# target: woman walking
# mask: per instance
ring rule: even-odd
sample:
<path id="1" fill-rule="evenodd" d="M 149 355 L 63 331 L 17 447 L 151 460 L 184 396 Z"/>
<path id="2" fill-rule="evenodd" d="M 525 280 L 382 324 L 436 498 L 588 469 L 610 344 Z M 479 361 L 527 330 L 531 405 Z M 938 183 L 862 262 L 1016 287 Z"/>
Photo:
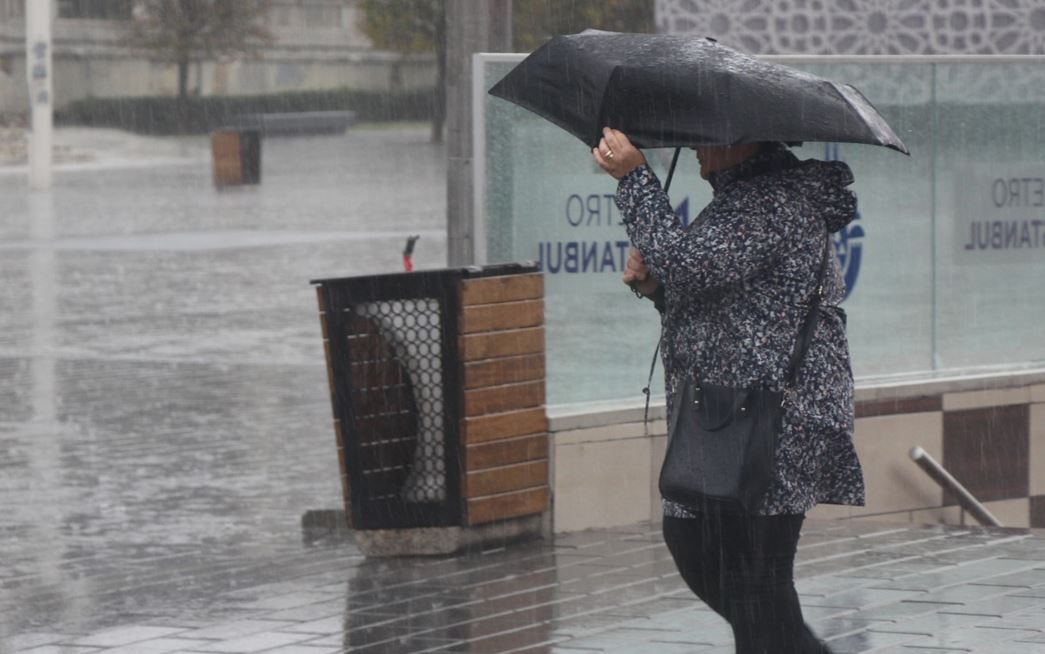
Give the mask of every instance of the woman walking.
<path id="1" fill-rule="evenodd" d="M 794 557 L 805 513 L 819 503 L 864 505 L 863 475 L 853 444 L 853 385 L 843 312 L 837 305 L 844 296 L 844 283 L 836 258 L 831 256 L 822 281 L 819 277 L 828 236 L 848 224 L 855 217 L 856 197 L 847 187 L 854 181 L 846 163 L 798 160 L 783 143 L 696 147 L 702 175 L 713 187 L 714 198 L 688 229 L 681 226 L 655 174 L 624 133 L 607 128 L 592 155 L 599 166 L 619 181 L 616 200 L 633 247 L 623 279 L 638 293 L 652 300 L 662 315 L 662 357 L 669 408 L 684 376 L 698 369 L 708 384 L 784 391 L 791 352 L 815 293 L 822 292 L 818 321 L 785 411 L 775 453 L 772 481 L 755 512 L 726 511 L 719 505 L 688 506 L 664 500 L 664 537 L 681 575 L 692 591 L 731 624 L 738 654 L 822 654 L 830 651 L 805 624 L 793 582 Z"/>

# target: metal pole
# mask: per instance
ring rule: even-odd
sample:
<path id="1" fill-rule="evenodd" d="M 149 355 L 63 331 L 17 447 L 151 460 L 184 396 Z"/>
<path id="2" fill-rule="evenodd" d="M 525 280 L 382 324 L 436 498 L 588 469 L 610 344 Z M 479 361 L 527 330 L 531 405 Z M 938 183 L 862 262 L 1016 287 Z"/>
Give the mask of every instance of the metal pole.
<path id="1" fill-rule="evenodd" d="M 473 162 L 472 118 L 472 54 L 478 52 L 508 52 L 512 46 L 511 26 L 512 0 L 489 0 L 478 4 L 473 0 L 446 0 L 446 13 L 447 67 L 446 71 L 447 193 L 447 250 L 448 266 L 469 266 L 475 261 L 475 244 L 472 230 L 474 207 L 472 170 Z"/>
<path id="2" fill-rule="evenodd" d="M 51 0 L 29 0 L 26 4 L 26 57 L 31 121 L 29 143 L 29 183 L 32 190 L 48 190 L 52 184 L 53 100 L 52 50 L 51 27 L 52 23 Z"/>
<path id="3" fill-rule="evenodd" d="M 914 446 L 910 452 L 910 457 L 935 481 L 942 487 L 956 496 L 960 506 L 982 525 L 999 527 L 1004 526 L 974 496 L 929 454 L 919 446 Z"/>

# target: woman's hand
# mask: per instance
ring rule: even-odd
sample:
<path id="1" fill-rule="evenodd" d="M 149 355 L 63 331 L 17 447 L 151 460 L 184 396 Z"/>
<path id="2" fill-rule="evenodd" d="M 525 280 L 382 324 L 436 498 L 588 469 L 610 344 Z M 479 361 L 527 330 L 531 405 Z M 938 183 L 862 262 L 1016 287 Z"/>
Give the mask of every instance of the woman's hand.
<path id="1" fill-rule="evenodd" d="M 598 146 L 592 150 L 593 156 L 598 166 L 615 178 L 619 180 L 637 167 L 646 163 L 644 155 L 632 144 L 625 134 L 617 130 L 606 127 L 603 130 L 603 136 Z"/>
<path id="2" fill-rule="evenodd" d="M 635 247 L 630 248 L 622 280 L 629 286 L 644 296 L 648 296 L 654 293 L 660 284 L 658 280 L 650 274 L 639 252 Z"/>

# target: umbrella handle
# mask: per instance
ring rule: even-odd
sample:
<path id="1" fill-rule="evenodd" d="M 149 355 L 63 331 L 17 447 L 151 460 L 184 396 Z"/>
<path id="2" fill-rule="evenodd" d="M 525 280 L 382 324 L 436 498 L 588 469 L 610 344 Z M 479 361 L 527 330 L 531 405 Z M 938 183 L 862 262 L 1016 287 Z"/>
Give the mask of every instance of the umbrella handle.
<path id="1" fill-rule="evenodd" d="M 664 187 L 665 194 L 667 194 L 671 185 L 681 151 L 681 147 L 677 147 L 674 153 Z"/>

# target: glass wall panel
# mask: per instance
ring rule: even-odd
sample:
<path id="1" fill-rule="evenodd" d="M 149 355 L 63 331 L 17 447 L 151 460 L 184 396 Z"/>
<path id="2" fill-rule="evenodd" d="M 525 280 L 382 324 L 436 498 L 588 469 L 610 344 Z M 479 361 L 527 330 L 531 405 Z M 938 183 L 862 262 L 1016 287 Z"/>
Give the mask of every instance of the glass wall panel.
<path id="1" fill-rule="evenodd" d="M 922 371 L 932 368 L 933 293 L 932 266 L 933 233 L 931 167 L 931 66 L 869 63 L 865 64 L 795 65 L 812 73 L 856 86 L 871 100 L 911 150 L 910 158 L 880 147 L 849 144 L 808 144 L 797 152 L 798 156 L 845 160 L 852 168 L 855 179 L 853 187 L 858 197 L 858 218 L 836 240 L 837 253 L 847 278 L 849 295 L 843 305 L 849 315 L 848 332 L 855 376 L 861 377 Z"/>
<path id="2" fill-rule="evenodd" d="M 938 367 L 946 370 L 973 366 L 1024 365 L 1045 360 L 1045 340 L 1041 337 L 1045 318 L 1045 304 L 1039 300 L 1045 272 L 1045 66 L 1040 63 L 936 64 L 935 153 L 937 248 Z"/>
<path id="3" fill-rule="evenodd" d="M 929 61 L 861 60 L 848 63 L 813 63 L 805 58 L 790 65 L 858 87 L 875 104 L 912 151 L 912 157 L 866 145 L 810 143 L 795 149 L 799 158 L 841 159 L 853 168 L 860 215 L 834 242 L 851 291 L 845 302 L 855 374 L 858 379 L 956 372 L 966 367 L 1045 360 L 1045 341 L 1033 338 L 1045 318 L 1045 307 L 1032 302 L 1035 285 L 1045 271 L 1045 147 L 1045 86 L 1031 78 L 1044 76 L 1040 63 L 938 64 Z M 615 182 L 595 167 L 586 146 L 533 113 L 486 95 L 482 161 L 487 261 L 537 259 L 546 273 L 547 310 L 548 402 L 554 405 L 639 399 L 658 336 L 659 319 L 649 303 L 634 298 L 619 280 L 627 239 L 613 200 Z M 699 177 L 692 153 L 685 151 L 670 195 L 681 220 L 691 220 L 710 199 L 710 189 Z M 484 81 L 489 89 L 517 62 L 500 60 L 485 65 Z M 670 151 L 646 152 L 663 179 Z"/>

